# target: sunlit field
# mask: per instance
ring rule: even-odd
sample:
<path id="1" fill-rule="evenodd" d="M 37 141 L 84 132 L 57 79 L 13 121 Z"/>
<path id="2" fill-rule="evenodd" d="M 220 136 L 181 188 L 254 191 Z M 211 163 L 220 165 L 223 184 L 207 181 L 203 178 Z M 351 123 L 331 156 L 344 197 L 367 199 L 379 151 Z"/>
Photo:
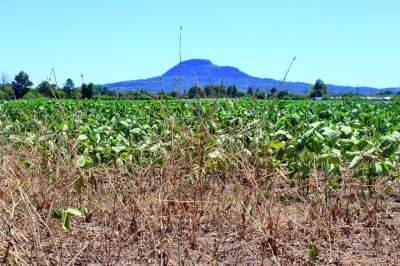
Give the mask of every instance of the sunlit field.
<path id="1" fill-rule="evenodd" d="M 239 99 L 235 100 L 154 100 L 150 101 L 42 100 L 5 102 L 0 104 L 0 254 L 3 263 L 21 265 L 27 264 L 48 265 L 57 263 L 70 264 L 178 264 L 182 265 L 203 264 L 288 264 L 341 263 L 351 265 L 353 260 L 368 263 L 396 264 L 400 259 L 400 209 L 398 164 L 400 151 L 400 105 L 396 102 L 346 101 L 291 101 Z"/>

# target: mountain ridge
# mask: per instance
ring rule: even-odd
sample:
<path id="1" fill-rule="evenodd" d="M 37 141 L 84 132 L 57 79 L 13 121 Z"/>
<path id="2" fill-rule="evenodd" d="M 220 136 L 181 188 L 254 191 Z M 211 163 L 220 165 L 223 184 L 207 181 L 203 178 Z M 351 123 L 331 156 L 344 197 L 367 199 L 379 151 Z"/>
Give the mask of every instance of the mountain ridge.
<path id="1" fill-rule="evenodd" d="M 203 86 L 211 84 L 220 84 L 222 80 L 225 86 L 236 85 L 240 91 L 246 91 L 248 87 L 258 88 L 261 90 L 270 89 L 273 87 L 278 87 L 282 90 L 294 93 L 300 93 L 304 94 L 309 92 L 310 83 L 302 82 L 297 82 L 287 81 L 283 83 L 277 80 L 269 78 L 259 78 L 248 74 L 235 67 L 229 66 L 220 66 L 213 64 L 209 59 L 189 59 L 191 60 L 182 61 L 182 65 L 178 64 L 169 69 L 160 76 L 142 79 L 123 81 L 105 84 L 104 86 L 112 89 L 116 89 L 123 91 L 137 90 L 142 89 L 151 92 L 157 92 L 161 91 L 168 92 L 174 91 L 179 83 L 180 72 L 182 67 L 182 91 L 188 91 L 190 87 L 197 83 Z M 395 93 L 400 92 L 400 88 L 378 88 L 366 86 L 356 87 L 339 85 L 327 84 L 329 93 L 331 94 L 346 93 L 356 93 L 370 95 L 390 90 Z"/>

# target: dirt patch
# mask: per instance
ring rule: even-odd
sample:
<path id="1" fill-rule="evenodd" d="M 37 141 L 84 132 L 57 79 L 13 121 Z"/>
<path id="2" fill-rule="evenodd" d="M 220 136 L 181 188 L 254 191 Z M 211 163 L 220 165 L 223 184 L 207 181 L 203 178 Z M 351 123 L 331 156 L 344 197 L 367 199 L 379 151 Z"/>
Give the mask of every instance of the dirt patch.
<path id="1" fill-rule="evenodd" d="M 151 173 L 145 169 L 134 171 L 100 168 L 83 171 L 70 164 L 52 169 L 22 167 L 21 160 L 32 154 L 7 153 L 3 153 L 0 171 L 0 257 L 3 264 L 70 265 L 147 265 L 151 264 L 172 265 L 302 265 L 307 264 L 330 265 L 396 265 L 400 260 L 400 222 L 399 183 L 391 178 L 384 178 L 372 187 L 364 185 L 357 179 L 346 174 L 337 189 L 329 189 L 328 179 L 318 172 L 304 187 L 293 187 L 284 172 L 259 171 L 256 176 L 253 171 L 239 169 L 235 175 L 227 176 L 205 173 L 202 180 L 189 179 L 191 172 L 187 168 L 168 165 Z M 83 217 L 72 217 L 72 230 L 68 232 L 62 230 L 60 221 L 50 217 L 51 209 L 69 206 L 86 210 Z M 82 177 L 85 185 L 79 193 L 76 188 L 77 177 Z M 49 185 L 49 172 L 58 174 Z M 34 165 L 42 165 L 39 160 Z"/>

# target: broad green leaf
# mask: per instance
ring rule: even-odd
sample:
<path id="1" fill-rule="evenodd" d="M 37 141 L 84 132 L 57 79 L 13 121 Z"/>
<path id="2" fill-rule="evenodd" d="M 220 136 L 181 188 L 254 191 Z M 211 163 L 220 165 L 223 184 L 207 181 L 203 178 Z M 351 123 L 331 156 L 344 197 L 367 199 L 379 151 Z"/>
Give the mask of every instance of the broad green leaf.
<path id="1" fill-rule="evenodd" d="M 65 212 L 73 216 L 80 216 L 78 217 L 82 216 L 82 214 L 80 210 L 76 208 L 72 208 L 70 207 L 68 208 L 67 208 Z"/>
<path id="2" fill-rule="evenodd" d="M 351 134 L 352 132 L 352 128 L 349 126 L 342 126 L 341 128 L 341 132 L 342 132 L 347 136 Z"/>
<path id="3" fill-rule="evenodd" d="M 81 168 L 85 167 L 86 163 L 86 161 L 85 156 L 81 155 L 82 156 L 79 156 L 76 162 L 76 165 Z"/>
<path id="4" fill-rule="evenodd" d="M 84 141 L 88 139 L 88 136 L 84 134 L 82 134 L 78 137 L 79 141 Z"/>
<path id="5" fill-rule="evenodd" d="M 356 155 L 352 160 L 349 166 L 350 169 L 354 168 L 359 162 L 361 160 L 361 156 L 360 155 Z"/>

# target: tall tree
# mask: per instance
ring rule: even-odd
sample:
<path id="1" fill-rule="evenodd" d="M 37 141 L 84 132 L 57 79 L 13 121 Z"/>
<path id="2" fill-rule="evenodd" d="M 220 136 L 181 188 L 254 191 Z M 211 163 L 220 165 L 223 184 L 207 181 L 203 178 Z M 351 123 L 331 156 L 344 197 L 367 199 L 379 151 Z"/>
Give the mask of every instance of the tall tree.
<path id="1" fill-rule="evenodd" d="M 273 87 L 270 92 L 271 92 L 272 97 L 276 97 L 278 93 L 278 89 L 275 87 Z"/>
<path id="2" fill-rule="evenodd" d="M 67 98 L 72 98 L 72 91 L 74 87 L 74 83 L 72 79 L 68 78 L 65 83 L 63 89 L 65 93 Z"/>
<path id="3" fill-rule="evenodd" d="M 90 99 L 92 98 L 94 93 L 95 87 L 93 83 L 91 83 L 88 85 L 84 83 L 83 82 L 81 89 L 82 98 L 86 99 Z"/>
<path id="4" fill-rule="evenodd" d="M 88 88 L 88 94 L 89 92 L 88 96 L 90 96 L 87 98 L 91 99 L 93 96 L 95 92 L 95 85 L 93 83 L 89 83 Z"/>
<path id="5" fill-rule="evenodd" d="M 248 96 L 253 97 L 254 92 L 252 87 L 248 87 L 247 94 Z"/>
<path id="6" fill-rule="evenodd" d="M 236 86 L 234 84 L 232 87 L 232 96 L 235 98 L 239 96 L 239 92 Z"/>
<path id="7" fill-rule="evenodd" d="M 290 94 L 286 91 L 279 91 L 276 96 L 278 99 L 282 99 L 286 96 Z"/>
<path id="8" fill-rule="evenodd" d="M 324 82 L 320 79 L 318 79 L 315 84 L 311 87 L 310 92 L 310 96 L 311 98 L 320 97 L 327 95 L 328 93 L 327 87 Z"/>
<path id="9" fill-rule="evenodd" d="M 237 97 L 238 91 L 236 86 L 234 85 L 230 85 L 229 87 L 228 85 L 227 91 L 227 93 L 226 91 L 228 97 L 230 98 L 234 98 Z"/>
<path id="10" fill-rule="evenodd" d="M 213 87 L 212 85 L 208 85 L 206 86 L 205 86 L 204 90 L 206 97 L 210 98 L 214 98 L 213 97 L 215 93 L 213 91 Z"/>
<path id="11" fill-rule="evenodd" d="M 192 86 L 189 90 L 188 93 L 188 97 L 191 98 L 199 98 L 204 96 L 204 93 L 201 87 L 196 86 Z"/>
<path id="12" fill-rule="evenodd" d="M 29 75 L 22 71 L 17 75 L 16 74 L 15 79 L 12 83 L 12 88 L 13 88 L 16 99 L 19 99 L 23 97 L 30 89 L 33 84 L 29 79 Z"/>
<path id="13" fill-rule="evenodd" d="M 55 84 L 51 84 L 47 81 L 42 81 L 38 86 L 37 88 L 38 92 L 44 96 L 52 98 L 53 96 L 54 98 L 54 90 L 56 89 L 56 85 Z"/>
<path id="14" fill-rule="evenodd" d="M 264 99 L 265 97 L 266 96 L 262 93 L 261 92 L 259 88 L 257 88 L 254 94 L 254 97 L 258 99 Z"/>
<path id="15" fill-rule="evenodd" d="M 217 87 L 217 92 L 218 98 L 224 98 L 226 96 L 226 92 L 225 87 L 222 83 L 221 85 Z"/>

